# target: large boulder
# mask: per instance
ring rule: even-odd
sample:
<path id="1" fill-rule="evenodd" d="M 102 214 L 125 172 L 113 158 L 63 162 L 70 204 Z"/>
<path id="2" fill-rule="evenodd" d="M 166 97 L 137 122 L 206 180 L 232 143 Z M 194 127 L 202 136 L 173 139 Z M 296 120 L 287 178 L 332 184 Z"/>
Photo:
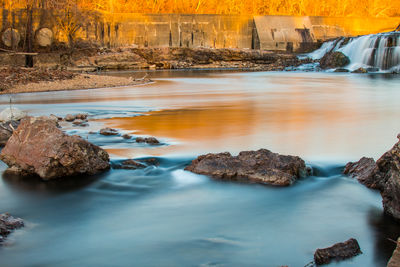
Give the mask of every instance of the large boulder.
<path id="1" fill-rule="evenodd" d="M 334 52 L 329 52 L 324 55 L 320 60 L 320 66 L 323 70 L 324 69 L 340 68 L 344 67 L 350 63 L 350 59 L 345 55 L 341 52 L 336 51 Z"/>
<path id="2" fill-rule="evenodd" d="M 399 141 L 388 151 L 377 160 L 376 163 L 371 159 L 362 158 L 359 162 L 346 164 L 345 174 L 349 174 L 358 179 L 362 183 L 368 186 L 368 187 L 380 190 L 382 196 L 384 211 L 393 217 L 400 220 L 400 141 Z M 400 139 L 400 133 L 397 137 Z"/>
<path id="3" fill-rule="evenodd" d="M 233 156 L 229 153 L 209 154 L 200 156 L 184 169 L 199 174 L 207 175 L 217 179 L 230 180 L 255 183 L 278 185 L 279 186 L 290 186 L 296 179 L 307 176 L 307 170 L 305 162 L 301 158 L 294 156 L 286 156 L 277 154 L 265 149 L 261 149 L 257 151 L 248 151 L 240 152 L 238 156 Z"/>
<path id="4" fill-rule="evenodd" d="M 356 239 L 352 238 L 342 243 L 338 243 L 330 247 L 321 249 L 317 249 L 314 254 L 314 260 L 316 265 L 320 265 L 329 264 L 333 260 L 338 261 L 350 258 L 358 255 L 362 253 L 359 245 Z"/>
<path id="5" fill-rule="evenodd" d="M 67 176 L 81 175 L 83 174 L 94 175 L 110 168 L 108 153 L 99 147 L 90 143 L 78 136 L 69 136 L 58 129 L 55 121 L 45 118 L 26 117 L 22 119 L 18 128 L 13 134 L 0 154 L 0 159 L 6 163 L 9 167 L 8 171 L 16 172 L 21 175 L 38 175 L 45 180 Z"/>
<path id="6" fill-rule="evenodd" d="M 16 121 L 20 120 L 26 116 L 27 116 L 27 114 L 19 109 L 18 108 L 10 107 L 11 108 L 7 108 L 0 112 L 0 122 L 6 122 L 14 120 Z"/>

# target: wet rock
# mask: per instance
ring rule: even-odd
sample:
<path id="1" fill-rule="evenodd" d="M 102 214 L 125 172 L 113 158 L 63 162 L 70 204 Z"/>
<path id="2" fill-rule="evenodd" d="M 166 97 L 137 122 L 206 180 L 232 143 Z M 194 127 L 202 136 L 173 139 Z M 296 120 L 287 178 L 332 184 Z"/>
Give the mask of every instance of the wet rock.
<path id="1" fill-rule="evenodd" d="M 397 246 L 393 253 L 393 254 L 389 261 L 387 265 L 387 267 L 399 267 L 400 265 L 400 238 L 398 238 L 397 242 Z"/>
<path id="2" fill-rule="evenodd" d="M 376 188 L 380 191 L 383 201 L 384 212 L 399 220 L 400 220 L 400 140 L 388 151 L 376 161 L 376 167 L 370 159 L 362 159 L 356 163 L 349 163 L 346 167 L 346 173 L 356 177 L 364 184 L 371 188 Z M 400 133 L 397 137 L 400 138 Z"/>
<path id="3" fill-rule="evenodd" d="M 104 128 L 100 130 L 100 134 L 102 135 L 109 136 L 113 135 L 117 135 L 119 134 L 117 130 L 115 129 L 110 128 L 106 127 L 108 128 Z"/>
<path id="4" fill-rule="evenodd" d="M 337 70 L 336 68 L 334 72 L 345 73 L 349 72 L 349 70 L 347 69 L 341 68 L 337 68 Z"/>
<path id="5" fill-rule="evenodd" d="M 266 149 L 261 149 L 257 151 L 248 151 L 240 152 L 238 156 L 233 156 L 229 153 L 209 154 L 200 156 L 184 169 L 199 174 L 208 175 L 217 179 L 238 181 L 254 183 L 269 184 L 281 186 L 290 186 L 296 179 L 307 176 L 307 169 L 305 163 L 301 158 L 294 156 L 287 156 L 274 153 Z"/>
<path id="6" fill-rule="evenodd" d="M 20 175 L 37 175 L 46 180 L 67 176 L 82 175 L 94 175 L 110 168 L 108 153 L 99 147 L 90 143 L 78 136 L 70 136 L 62 132 L 52 120 L 48 120 L 41 118 L 27 117 L 22 120 L 18 128 L 13 134 L 0 154 L 0 159 L 4 161 L 9 167 L 8 171 Z"/>
<path id="7" fill-rule="evenodd" d="M 124 169 L 133 170 L 137 169 L 146 168 L 146 165 L 143 164 L 136 161 L 132 159 L 128 159 L 130 160 L 123 161 L 122 163 L 115 166 L 113 167 L 116 169 Z"/>
<path id="8" fill-rule="evenodd" d="M 68 122 L 72 122 L 77 118 L 75 116 L 71 114 L 67 114 L 64 119 L 64 120 Z"/>
<path id="9" fill-rule="evenodd" d="M 343 173 L 358 179 L 359 182 L 365 185 L 370 188 L 377 189 L 378 187 L 378 182 L 375 178 L 375 174 L 377 170 L 377 166 L 375 160 L 371 158 L 363 157 L 357 162 L 350 162 L 346 165 Z"/>
<path id="10" fill-rule="evenodd" d="M 323 70 L 324 69 L 340 68 L 344 67 L 350 63 L 350 59 L 345 55 L 341 52 L 336 51 L 334 52 L 330 52 L 325 54 L 320 60 L 320 66 Z"/>
<path id="11" fill-rule="evenodd" d="M 76 119 L 77 120 L 73 121 L 73 125 L 84 127 L 90 126 L 89 125 L 86 120 Z"/>
<path id="12" fill-rule="evenodd" d="M 356 239 L 352 238 L 345 242 L 336 244 L 330 247 L 322 249 L 317 249 L 314 254 L 314 260 L 317 265 L 329 264 L 332 260 L 339 261 L 346 259 L 351 258 L 358 255 L 362 253 L 360 249 L 359 245 Z"/>
<path id="13" fill-rule="evenodd" d="M 63 119 L 64 118 L 54 115 L 54 114 L 50 114 L 49 117 L 55 119 L 53 120 L 62 121 Z"/>
<path id="14" fill-rule="evenodd" d="M 379 68 L 373 67 L 368 67 L 370 68 L 366 68 L 366 70 L 368 73 L 373 72 L 379 72 L 380 71 Z"/>
<path id="15" fill-rule="evenodd" d="M 128 134 L 124 134 L 123 136 L 122 134 L 122 138 L 127 139 L 131 139 L 132 137 L 132 136 Z"/>
<path id="16" fill-rule="evenodd" d="M 11 107 L 12 108 L 7 108 L 0 112 L 0 122 L 16 121 L 20 120 L 26 116 L 27 116 L 26 112 L 23 111 L 17 108 Z"/>
<path id="17" fill-rule="evenodd" d="M 76 119 L 83 120 L 87 120 L 88 114 L 87 114 L 79 113 L 81 114 L 76 114 L 75 117 Z"/>
<path id="18" fill-rule="evenodd" d="M 160 142 L 154 137 L 145 137 L 147 138 L 141 137 L 137 137 L 136 140 L 137 143 L 141 143 L 154 144 L 159 144 Z"/>
<path id="19" fill-rule="evenodd" d="M 13 132 L 13 131 L 17 129 L 20 122 L 18 121 L 8 121 L 10 122 L 0 123 L 0 147 L 5 146 L 5 145 L 11 136 Z"/>
<path id="20" fill-rule="evenodd" d="M 160 163 L 158 159 L 154 158 L 149 158 L 145 159 L 142 159 L 139 161 L 148 164 L 146 165 L 159 166 L 160 164 Z"/>
<path id="21" fill-rule="evenodd" d="M 351 73 L 368 73 L 368 71 L 364 68 L 359 68 L 357 69 L 352 71 Z"/>
<path id="22" fill-rule="evenodd" d="M 7 213 L 3 213 L 5 214 L 0 214 L 0 245 L 12 231 L 23 227 L 24 225 L 24 223 L 22 219 L 13 217 Z"/>

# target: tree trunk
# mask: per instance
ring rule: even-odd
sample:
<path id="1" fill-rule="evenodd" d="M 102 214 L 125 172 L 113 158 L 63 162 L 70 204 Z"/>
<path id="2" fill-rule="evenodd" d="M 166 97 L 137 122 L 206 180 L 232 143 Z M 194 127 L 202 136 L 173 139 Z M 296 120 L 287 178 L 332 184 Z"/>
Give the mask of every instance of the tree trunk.
<path id="1" fill-rule="evenodd" d="M 28 53 L 32 53 L 33 51 L 33 36 L 32 31 L 33 25 L 33 11 L 31 6 L 28 6 L 27 9 L 27 20 L 26 39 L 26 52 Z M 32 55 L 26 55 L 25 58 L 25 63 L 26 67 L 31 68 L 32 68 L 34 64 Z"/>

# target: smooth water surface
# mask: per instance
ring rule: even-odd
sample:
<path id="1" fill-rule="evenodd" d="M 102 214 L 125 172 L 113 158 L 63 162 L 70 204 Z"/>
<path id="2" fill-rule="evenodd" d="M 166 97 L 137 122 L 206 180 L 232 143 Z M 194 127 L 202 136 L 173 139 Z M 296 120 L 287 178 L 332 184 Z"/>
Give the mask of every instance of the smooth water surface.
<path id="1" fill-rule="evenodd" d="M 90 128 L 72 128 L 70 124 L 62 124 L 68 133 L 78 134 L 110 151 L 113 163 L 128 158 L 156 157 L 160 164 L 141 170 L 113 170 L 100 176 L 48 183 L 11 177 L 3 177 L 0 182 L 0 212 L 7 211 L 26 220 L 27 227 L 11 235 L 6 246 L 0 249 L 0 266 L 278 266 L 282 265 L 303 266 L 312 261 L 314 250 L 354 237 L 359 241 L 363 254 L 333 266 L 385 266 L 394 246 L 387 238 L 396 239 L 400 234 L 400 226 L 382 214 L 381 198 L 378 192 L 370 190 L 353 179 L 340 175 L 345 162 L 365 156 L 377 158 L 392 146 L 400 129 L 400 104 L 400 76 L 280 72 L 239 73 L 231 72 L 153 72 L 155 84 L 134 87 L 12 95 L 12 104 L 34 115 L 47 115 L 51 113 L 61 116 L 71 113 L 86 112 L 90 114 Z M 215 181 L 183 170 L 197 155 L 210 152 L 238 151 L 267 148 L 275 152 L 302 156 L 313 167 L 315 176 L 300 180 L 291 187 L 286 188 Z M 130 133 L 136 136 L 155 136 L 163 143 L 158 146 L 142 145 L 118 136 L 108 137 L 88 133 L 99 129 L 105 125 L 119 129 L 121 133 Z M 1 96 L 1 108 L 8 106 L 10 96 Z M 124 73 L 119 75 L 144 76 L 140 73 Z M 2 163 L 1 171 L 7 167 Z"/>

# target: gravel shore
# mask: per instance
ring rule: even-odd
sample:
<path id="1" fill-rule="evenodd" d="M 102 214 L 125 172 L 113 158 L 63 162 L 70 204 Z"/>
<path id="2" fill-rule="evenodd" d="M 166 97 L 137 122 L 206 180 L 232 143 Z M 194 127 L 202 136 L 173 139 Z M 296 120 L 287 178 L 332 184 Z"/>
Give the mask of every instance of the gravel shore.
<path id="1" fill-rule="evenodd" d="M 71 79 L 62 80 L 46 81 L 32 82 L 25 84 L 17 84 L 0 92 L 0 94 L 8 94 L 21 93 L 36 92 L 57 91 L 68 90 L 91 89 L 98 88 L 113 87 L 117 87 L 135 85 L 141 85 L 149 83 L 151 81 L 147 79 L 135 80 L 131 78 L 118 77 L 97 75 L 81 74 L 77 74 Z"/>

